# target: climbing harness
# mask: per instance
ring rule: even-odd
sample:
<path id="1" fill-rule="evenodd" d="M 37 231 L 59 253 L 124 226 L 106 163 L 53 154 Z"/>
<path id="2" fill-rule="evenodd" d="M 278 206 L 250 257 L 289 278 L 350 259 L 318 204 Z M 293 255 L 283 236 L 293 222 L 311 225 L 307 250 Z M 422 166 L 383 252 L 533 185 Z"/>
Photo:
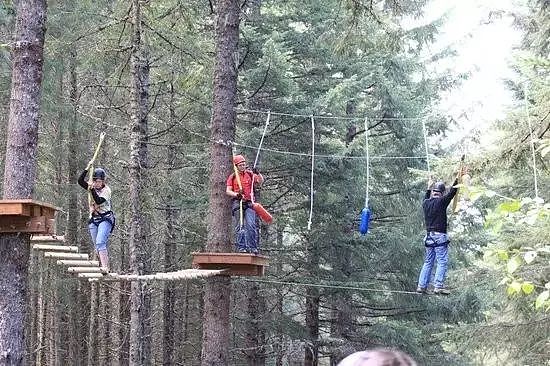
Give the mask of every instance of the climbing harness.
<path id="1" fill-rule="evenodd" d="M 364 121 L 365 135 L 365 142 L 366 164 L 366 174 L 365 205 L 361 212 L 361 216 L 360 220 L 359 231 L 362 235 L 366 235 L 368 233 L 370 217 L 371 217 L 371 211 L 368 206 L 369 202 L 369 190 L 370 168 L 369 156 L 368 133 L 368 119 L 366 116 Z"/>

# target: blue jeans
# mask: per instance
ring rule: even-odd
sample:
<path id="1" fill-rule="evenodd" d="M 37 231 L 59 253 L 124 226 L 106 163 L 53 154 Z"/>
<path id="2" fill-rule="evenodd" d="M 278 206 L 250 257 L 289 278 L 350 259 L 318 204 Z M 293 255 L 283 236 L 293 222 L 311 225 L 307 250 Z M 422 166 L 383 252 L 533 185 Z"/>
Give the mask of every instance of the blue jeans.
<path id="1" fill-rule="evenodd" d="M 434 285 L 435 288 L 443 288 L 448 265 L 448 244 L 437 246 L 425 246 L 425 258 L 423 266 L 421 270 L 417 286 L 424 289 L 428 287 L 434 263 L 437 259 L 437 266 L 435 274 Z M 449 242 L 445 233 L 440 235 L 445 235 L 445 241 Z"/>
<path id="2" fill-rule="evenodd" d="M 257 244 L 258 244 L 257 218 L 257 214 L 251 206 L 247 208 L 247 204 L 243 202 L 243 226 L 241 229 L 240 220 L 240 208 L 239 201 L 234 201 L 232 207 L 234 220 L 236 239 L 235 241 L 238 251 L 257 252 L 258 250 Z"/>
<path id="3" fill-rule="evenodd" d="M 96 251 L 107 250 L 107 246 L 109 237 L 111 233 L 112 225 L 110 221 L 104 220 L 98 225 L 91 223 L 89 225 L 89 229 L 92 241 L 95 246 Z"/>

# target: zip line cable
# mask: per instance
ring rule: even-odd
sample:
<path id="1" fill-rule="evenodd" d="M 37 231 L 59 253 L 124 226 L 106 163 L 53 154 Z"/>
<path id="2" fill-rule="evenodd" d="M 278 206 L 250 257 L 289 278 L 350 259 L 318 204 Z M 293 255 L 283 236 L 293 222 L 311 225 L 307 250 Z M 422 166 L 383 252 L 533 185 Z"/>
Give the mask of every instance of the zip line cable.
<path id="1" fill-rule="evenodd" d="M 315 155 L 315 126 L 314 119 L 313 115 L 310 116 L 311 122 L 312 139 L 311 160 L 311 169 L 310 192 L 310 210 L 308 222 L 308 230 L 311 230 L 312 218 L 313 213 L 314 187 L 314 165 L 315 159 L 314 161 Z"/>
<path id="2" fill-rule="evenodd" d="M 288 113 L 278 112 L 258 110 L 253 109 L 239 108 L 235 108 L 236 111 L 253 113 L 264 114 L 269 113 L 272 115 L 284 116 L 293 117 L 299 117 L 306 118 L 314 116 L 317 119 L 331 119 L 352 120 L 356 120 L 360 118 L 356 117 L 342 116 L 317 115 L 308 114 Z M 424 117 L 380 117 L 380 120 L 394 121 L 418 120 L 426 118 Z"/>

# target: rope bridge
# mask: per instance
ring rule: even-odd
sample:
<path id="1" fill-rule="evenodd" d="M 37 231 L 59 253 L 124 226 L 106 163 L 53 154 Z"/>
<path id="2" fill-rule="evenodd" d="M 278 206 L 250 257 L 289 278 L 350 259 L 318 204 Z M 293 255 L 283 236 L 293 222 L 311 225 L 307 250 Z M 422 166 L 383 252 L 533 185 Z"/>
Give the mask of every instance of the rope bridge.
<path id="1" fill-rule="evenodd" d="M 91 260 L 88 254 L 79 253 L 79 247 L 63 245 L 65 241 L 64 236 L 34 236 L 30 239 L 33 244 L 32 249 L 43 253 L 44 257 L 56 260 L 57 265 L 64 266 L 69 274 L 75 275 L 79 278 L 87 279 L 91 281 L 113 282 L 120 281 L 182 281 L 200 278 L 205 278 L 225 274 L 226 269 L 186 269 L 170 272 L 160 272 L 153 274 L 142 275 L 132 274 L 103 273 L 100 267 L 99 261 Z"/>

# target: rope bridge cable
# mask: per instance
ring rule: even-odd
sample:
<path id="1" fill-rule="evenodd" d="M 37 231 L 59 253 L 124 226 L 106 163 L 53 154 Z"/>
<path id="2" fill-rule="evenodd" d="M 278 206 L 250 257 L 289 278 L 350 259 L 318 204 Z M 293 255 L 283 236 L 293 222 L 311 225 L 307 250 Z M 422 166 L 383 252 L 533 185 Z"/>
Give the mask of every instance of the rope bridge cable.
<path id="1" fill-rule="evenodd" d="M 397 290 L 391 289 L 385 289 L 365 287 L 350 286 L 340 285 L 335 285 L 316 283 L 295 282 L 289 281 L 254 279 L 242 278 L 241 281 L 279 285 L 298 286 L 306 287 L 323 288 L 349 290 L 371 292 L 391 293 L 408 294 L 424 296 L 426 294 L 422 294 L 415 291 Z M 474 283 L 466 284 L 462 286 L 451 288 L 451 290 L 455 290 L 473 288 L 477 288 L 481 284 L 495 283 L 491 280 L 487 280 L 480 283 Z"/>
<path id="2" fill-rule="evenodd" d="M 326 288 L 337 289 L 352 290 L 372 292 L 393 293 L 409 294 L 418 295 L 423 295 L 414 291 L 397 290 L 374 288 L 361 287 L 347 286 L 333 285 L 314 283 L 307 283 L 284 281 L 271 280 L 249 279 L 242 279 L 242 281 L 249 282 L 253 282 L 271 284 L 276 284 L 294 286 L 314 287 L 319 288 Z"/>

